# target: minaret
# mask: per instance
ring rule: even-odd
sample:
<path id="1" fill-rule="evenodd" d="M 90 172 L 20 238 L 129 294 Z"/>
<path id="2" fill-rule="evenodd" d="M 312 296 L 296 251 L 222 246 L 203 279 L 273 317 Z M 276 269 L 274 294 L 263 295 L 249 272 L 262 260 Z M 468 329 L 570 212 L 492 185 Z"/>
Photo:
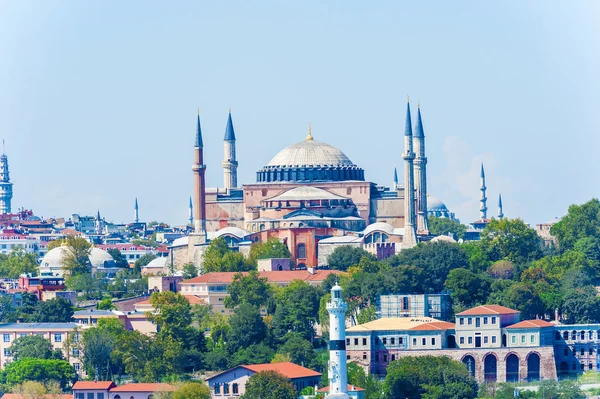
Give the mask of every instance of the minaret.
<path id="1" fill-rule="evenodd" d="M 134 223 L 139 223 L 139 214 L 138 201 L 136 196 L 135 200 L 134 211 Z"/>
<path id="2" fill-rule="evenodd" d="M 420 109 L 420 104 L 418 107 L 418 114 L 415 129 L 414 140 L 415 152 L 416 156 L 414 162 L 414 172 L 416 189 L 417 203 L 417 230 L 419 233 L 428 234 L 427 205 L 427 194 L 426 169 L 427 159 L 425 155 L 425 140 Z"/>
<path id="3" fill-rule="evenodd" d="M 236 141 L 231 114 L 231 110 L 230 108 L 224 138 L 224 159 L 222 164 L 224 172 L 224 188 L 228 189 L 237 187 L 237 169 L 238 163 L 236 159 Z"/>
<path id="4" fill-rule="evenodd" d="M 407 108 L 406 125 L 404 139 L 404 148 L 403 159 L 405 160 L 404 171 L 404 231 L 402 246 L 403 249 L 415 247 L 417 243 L 415 221 L 415 201 L 414 178 L 414 170 L 413 163 L 415 156 L 413 149 L 412 127 L 410 109 L 410 104 L 408 101 Z"/>
<path id="5" fill-rule="evenodd" d="M 485 175 L 483 163 L 481 164 L 480 185 L 481 196 L 480 201 L 480 219 L 487 219 L 487 209 L 488 211 L 487 204 L 486 190 L 487 188 L 485 182 Z"/>
<path id="6" fill-rule="evenodd" d="M 329 399 L 348 399 L 347 386 L 346 342 L 345 337 L 345 314 L 348 307 L 347 303 L 343 301 L 342 294 L 342 288 L 336 283 L 331 290 L 331 301 L 327 303 L 326 308 L 330 318 L 330 336 L 329 347 L 330 353 L 328 365 L 329 387 L 329 393 L 326 398 Z"/>
<path id="7" fill-rule="evenodd" d="M 206 236 L 206 226 L 205 187 L 205 176 L 206 166 L 203 162 L 203 146 L 199 112 L 198 110 L 196 138 L 194 148 L 194 164 L 192 168 L 194 176 L 194 200 L 195 204 L 194 223 L 194 233 Z"/>
<path id="8" fill-rule="evenodd" d="M 501 194 L 499 194 L 498 203 L 498 218 L 501 219 L 504 217 L 503 210 L 502 199 Z"/>
<path id="9" fill-rule="evenodd" d="M 95 230 L 96 234 L 102 234 L 102 222 L 99 210 L 98 209 L 95 223 Z"/>
<path id="10" fill-rule="evenodd" d="M 193 209 L 193 205 L 192 198 L 191 196 L 189 200 L 188 217 L 189 225 L 193 226 L 194 225 L 193 220 L 194 222 Z"/>
<path id="11" fill-rule="evenodd" d="M 399 184 L 397 170 L 395 166 L 394 169 L 394 175 L 393 186 L 393 190 L 397 190 L 399 188 Z"/>
<path id="12" fill-rule="evenodd" d="M 0 214 L 4 214 L 11 213 L 11 202 L 13 195 L 12 189 L 13 183 L 10 182 L 8 159 L 5 153 L 4 140 L 2 142 L 2 154 L 0 157 Z"/>

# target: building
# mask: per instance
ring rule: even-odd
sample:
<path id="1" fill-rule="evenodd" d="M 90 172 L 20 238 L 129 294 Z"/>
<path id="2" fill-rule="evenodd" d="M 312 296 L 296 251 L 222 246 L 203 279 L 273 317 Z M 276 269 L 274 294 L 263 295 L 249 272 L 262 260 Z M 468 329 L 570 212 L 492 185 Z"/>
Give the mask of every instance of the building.
<path id="1" fill-rule="evenodd" d="M 392 318 L 403 317 L 416 318 L 427 317 L 445 321 L 450 321 L 453 313 L 450 294 L 443 293 L 441 294 L 416 294 L 412 295 L 408 294 L 394 295 L 380 295 L 377 300 L 377 316 L 380 318 Z"/>
<path id="2" fill-rule="evenodd" d="M 233 280 L 237 272 L 213 272 L 190 279 L 181 282 L 181 293 L 185 296 L 195 296 L 199 298 L 206 304 L 212 305 L 213 312 L 218 313 L 229 313 L 230 309 L 226 309 L 223 303 L 224 298 L 229 295 L 227 291 L 229 285 Z M 297 280 L 305 281 L 311 285 L 320 285 L 330 274 L 339 274 L 339 271 L 331 270 L 318 270 L 310 269 L 308 270 L 276 271 L 269 271 L 259 272 L 260 278 L 266 278 L 269 282 L 283 287 L 289 285 L 292 281 Z"/>
<path id="3" fill-rule="evenodd" d="M 163 383 L 128 383 L 117 387 L 113 381 L 77 381 L 72 388 L 73 392 L 73 399 L 152 399 L 157 393 L 166 392 L 172 392 L 177 389 L 172 385 Z"/>
<path id="4" fill-rule="evenodd" d="M 118 319 L 123 325 L 126 330 L 133 331 L 138 331 L 144 334 L 149 335 L 156 333 L 157 329 L 155 324 L 149 320 L 145 312 L 154 310 L 152 307 L 138 311 L 136 305 L 145 303 L 147 301 L 141 301 L 135 304 L 137 310 L 133 311 L 105 310 L 89 309 L 74 312 L 73 318 L 78 326 L 83 327 L 92 327 L 96 325 L 99 319 Z"/>
<path id="5" fill-rule="evenodd" d="M 82 355 L 77 348 L 71 348 L 69 353 L 67 353 L 68 347 L 64 345 L 71 337 L 73 342 L 79 342 L 79 333 L 76 328 L 78 324 L 72 323 L 9 323 L 5 324 L 0 324 L 0 334 L 3 338 L 0 342 L 0 365 L 3 366 L 12 361 L 9 349 L 15 339 L 29 335 L 40 335 L 49 341 L 53 349 L 58 349 L 62 350 L 64 356 L 74 367 L 78 374 L 82 368 Z"/>
<path id="6" fill-rule="evenodd" d="M 300 393 L 304 388 L 318 386 L 322 374 L 312 370 L 295 364 L 290 362 L 282 362 L 280 363 L 242 365 L 235 367 L 206 379 L 211 392 L 212 398 L 226 398 L 242 396 L 245 392 L 245 386 L 251 376 L 257 373 L 268 371 L 274 371 L 279 373 L 288 378 Z"/>

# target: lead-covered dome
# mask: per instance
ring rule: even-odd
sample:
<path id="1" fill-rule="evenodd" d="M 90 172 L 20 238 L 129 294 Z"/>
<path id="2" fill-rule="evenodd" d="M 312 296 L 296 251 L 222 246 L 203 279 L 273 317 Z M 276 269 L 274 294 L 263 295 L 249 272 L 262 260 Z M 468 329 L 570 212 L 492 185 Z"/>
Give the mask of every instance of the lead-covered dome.
<path id="1" fill-rule="evenodd" d="M 257 182 L 264 182 L 291 181 L 298 182 L 327 181 L 364 180 L 364 171 L 353 163 L 341 150 L 328 144 L 314 140 L 309 127 L 309 133 L 304 141 L 289 146 L 282 150 L 263 168 L 257 172 Z"/>

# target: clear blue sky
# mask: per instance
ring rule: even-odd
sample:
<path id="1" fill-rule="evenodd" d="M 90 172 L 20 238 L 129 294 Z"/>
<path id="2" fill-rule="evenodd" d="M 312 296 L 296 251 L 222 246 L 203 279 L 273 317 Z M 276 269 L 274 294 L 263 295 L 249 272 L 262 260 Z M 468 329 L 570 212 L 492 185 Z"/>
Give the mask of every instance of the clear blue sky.
<path id="1" fill-rule="evenodd" d="M 255 182 L 255 172 L 281 149 L 304 138 L 309 121 L 315 138 L 341 148 L 354 162 L 364 168 L 369 181 L 390 185 L 395 165 L 400 169 L 406 95 L 410 94 L 414 106 L 421 101 L 427 143 L 429 191 L 448 205 L 464 223 L 478 218 L 479 163 L 485 161 L 490 212 L 495 215 L 497 194 L 502 192 L 506 215 L 537 223 L 562 215 L 569 205 L 598 196 L 600 181 L 597 153 L 600 146 L 600 1 L 519 1 L 497 2 L 467 1 L 217 1 L 101 1 L 4 0 L 0 2 L 0 136 L 5 137 L 14 186 L 13 208 L 26 207 L 45 217 L 95 213 L 98 208 L 108 220 L 131 222 L 134 197 L 139 197 L 141 219 L 182 224 L 186 222 L 188 197 L 192 194 L 192 150 L 197 106 L 201 108 L 208 186 L 222 186 L 222 142 L 228 107 L 232 107 L 237 139 L 240 183 Z"/>

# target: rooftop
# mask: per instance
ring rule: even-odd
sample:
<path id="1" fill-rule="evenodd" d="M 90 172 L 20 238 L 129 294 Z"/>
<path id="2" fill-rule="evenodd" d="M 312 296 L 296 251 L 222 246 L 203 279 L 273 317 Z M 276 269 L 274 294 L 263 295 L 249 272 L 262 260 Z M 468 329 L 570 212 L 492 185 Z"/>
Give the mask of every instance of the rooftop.
<path id="1" fill-rule="evenodd" d="M 109 389 L 116 386 L 113 381 L 78 381 L 73 385 L 73 390 L 104 390 Z"/>
<path id="2" fill-rule="evenodd" d="M 259 272 L 259 276 L 262 278 L 266 278 L 270 282 L 281 283 L 290 282 L 295 280 L 310 281 L 323 281 L 331 274 L 340 274 L 341 272 L 334 270 L 316 270 L 312 273 L 306 270 L 293 270 L 291 271 L 271 271 Z M 195 284 L 199 283 L 220 284 L 228 284 L 232 282 L 235 275 L 239 273 L 236 272 L 214 272 L 183 281 L 182 284 Z M 247 275 L 246 271 L 240 274 Z"/>
<path id="3" fill-rule="evenodd" d="M 172 385 L 164 383 L 129 383 L 111 389 L 110 392 L 155 392 L 174 391 L 177 389 Z"/>
<path id="4" fill-rule="evenodd" d="M 482 315 L 500 315 L 517 314 L 521 312 L 508 308 L 503 306 L 497 305 L 482 305 L 467 310 L 457 314 L 457 316 Z"/>
<path id="5" fill-rule="evenodd" d="M 429 317 L 420 317 L 416 318 L 410 317 L 401 317 L 397 318 L 382 318 L 346 329 L 347 332 L 381 331 L 400 330 L 415 330 L 424 331 L 433 330 L 431 331 L 454 329 L 455 327 L 454 323 L 445 322 Z"/>
<path id="6" fill-rule="evenodd" d="M 7 323 L 5 324 L 0 324 L 0 330 L 70 330 L 75 328 L 78 325 L 74 323 Z"/>
<path id="7" fill-rule="evenodd" d="M 290 362 L 281 362 L 277 363 L 260 364 L 248 365 L 241 365 L 215 375 L 206 379 L 209 380 L 240 367 L 257 373 L 267 371 L 274 371 L 279 373 L 290 379 L 310 377 L 318 377 L 322 374 L 315 371 Z"/>
<path id="8" fill-rule="evenodd" d="M 520 329 L 535 328 L 537 329 L 547 327 L 552 327 L 555 325 L 551 323 L 543 320 L 535 319 L 537 320 L 527 320 L 505 327 L 508 329 Z"/>

